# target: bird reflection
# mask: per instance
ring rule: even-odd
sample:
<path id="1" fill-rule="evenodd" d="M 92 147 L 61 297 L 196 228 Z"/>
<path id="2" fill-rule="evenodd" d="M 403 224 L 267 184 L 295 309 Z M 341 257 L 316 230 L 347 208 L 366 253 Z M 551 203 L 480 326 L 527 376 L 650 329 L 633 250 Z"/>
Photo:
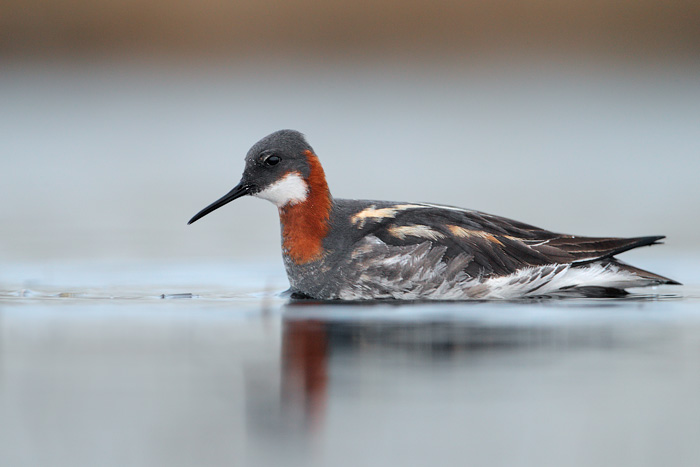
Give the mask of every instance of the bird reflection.
<path id="1" fill-rule="evenodd" d="M 402 368 L 403 375 L 424 373 L 432 375 L 436 367 L 446 372 L 450 368 L 471 368 L 492 358 L 537 351 L 539 355 L 555 354 L 585 348 L 605 349 L 625 341 L 616 328 L 611 326 L 590 324 L 583 326 L 551 326 L 511 322 L 489 323 L 467 318 L 402 320 L 374 318 L 333 319 L 333 312 L 339 310 L 328 305 L 310 302 L 288 304 L 282 323 L 281 405 L 284 416 L 298 430 L 300 420 L 311 433 L 322 429 L 328 404 L 333 396 L 328 393 L 332 375 L 343 380 L 346 390 L 348 384 L 361 384 L 362 378 L 373 378 L 388 369 Z M 354 373 L 361 360 L 363 371 L 361 376 Z M 308 310 L 315 314 L 308 318 Z"/>
<path id="2" fill-rule="evenodd" d="M 303 417 L 308 428 L 314 429 L 319 427 L 323 419 L 327 395 L 328 367 L 328 342 L 326 326 L 323 322 L 315 320 L 293 320 L 284 321 L 282 349 L 282 402 L 285 407 L 300 407 L 303 412 Z"/>

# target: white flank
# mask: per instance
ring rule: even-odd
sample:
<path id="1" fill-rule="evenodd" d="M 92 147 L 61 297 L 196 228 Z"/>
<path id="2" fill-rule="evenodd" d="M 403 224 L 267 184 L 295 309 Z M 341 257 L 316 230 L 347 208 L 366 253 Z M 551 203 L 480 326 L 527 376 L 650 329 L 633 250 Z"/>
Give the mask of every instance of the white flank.
<path id="1" fill-rule="evenodd" d="M 305 201 L 308 195 L 308 186 L 304 180 L 298 172 L 291 172 L 258 193 L 254 194 L 256 197 L 268 200 L 279 207 L 282 207 L 288 204 L 296 204 Z"/>
<path id="2" fill-rule="evenodd" d="M 511 299 L 523 297 L 553 294 L 575 287 L 616 287 L 621 288 L 651 285 L 649 279 L 642 278 L 630 272 L 622 270 L 614 264 L 605 265 L 593 263 L 587 266 L 573 267 L 569 264 L 542 266 L 543 267 L 524 268 L 510 275 L 490 279 L 483 282 L 486 292 L 481 298 L 494 299 Z"/>
<path id="3" fill-rule="evenodd" d="M 434 246 L 427 242 L 415 245 L 391 246 L 372 235 L 368 235 L 352 252 L 352 268 L 361 271 L 359 275 L 340 289 L 337 299 L 377 299 L 386 298 L 409 299 L 464 300 L 473 299 L 515 299 L 527 297 L 575 293 L 577 287 L 605 287 L 624 288 L 657 285 L 655 280 L 639 276 L 613 263 L 593 263 L 583 266 L 576 266 L 569 264 L 552 264 L 543 266 L 523 268 L 509 275 L 491 278 L 471 277 L 462 270 L 473 260 L 470 256 L 463 254 L 446 261 L 444 256 L 445 246 Z"/>

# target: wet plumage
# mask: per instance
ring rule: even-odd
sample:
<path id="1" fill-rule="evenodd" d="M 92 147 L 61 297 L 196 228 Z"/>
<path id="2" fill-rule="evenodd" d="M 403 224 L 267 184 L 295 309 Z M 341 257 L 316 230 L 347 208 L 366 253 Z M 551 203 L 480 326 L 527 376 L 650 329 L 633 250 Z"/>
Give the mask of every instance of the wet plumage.
<path id="1" fill-rule="evenodd" d="M 454 300 L 475 299 L 508 299 L 532 296 L 555 295 L 599 296 L 623 293 L 624 288 L 677 283 L 673 280 L 630 266 L 613 257 L 636 247 L 655 244 L 664 237 L 610 238 L 581 237 L 556 233 L 516 221 L 472 210 L 430 204 L 363 200 L 334 199 L 330 194 L 322 168 L 313 150 L 300 133 L 283 129 L 264 138 L 249 150 L 242 180 L 231 192 L 198 213 L 190 223 L 240 196 L 251 195 L 267 199 L 278 205 L 281 223 L 283 257 L 293 293 L 311 298 L 356 300 L 389 298 Z"/>

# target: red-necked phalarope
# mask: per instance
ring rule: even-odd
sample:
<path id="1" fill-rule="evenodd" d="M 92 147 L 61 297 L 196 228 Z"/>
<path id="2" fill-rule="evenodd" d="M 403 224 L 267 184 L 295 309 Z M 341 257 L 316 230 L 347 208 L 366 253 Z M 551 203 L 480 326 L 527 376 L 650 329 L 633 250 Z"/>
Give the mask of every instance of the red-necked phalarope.
<path id="1" fill-rule="evenodd" d="M 678 283 L 670 279 L 625 264 L 613 256 L 637 247 L 656 244 L 663 236 L 627 238 L 595 238 L 559 234 L 516 221 L 476 211 L 434 204 L 340 199 L 332 198 L 319 159 L 300 132 L 282 129 L 262 139 L 251 148 L 245 159 L 246 165 L 240 183 L 227 194 L 195 215 L 189 224 L 245 194 L 269 200 L 278 207 L 281 224 L 283 258 L 293 294 L 319 299 L 435 299 L 439 300 L 504 299 L 553 295 L 596 296 L 624 293 L 624 288 Z"/>

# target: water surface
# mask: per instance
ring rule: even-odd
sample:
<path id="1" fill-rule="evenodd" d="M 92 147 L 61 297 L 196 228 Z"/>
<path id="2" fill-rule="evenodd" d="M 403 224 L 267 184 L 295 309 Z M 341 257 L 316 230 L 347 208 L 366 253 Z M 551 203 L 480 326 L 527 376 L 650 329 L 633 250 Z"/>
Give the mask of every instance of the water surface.
<path id="1" fill-rule="evenodd" d="M 533 300 L 513 302 L 378 304 L 367 306 L 289 301 L 278 294 L 287 285 L 278 264 L 124 264 L 108 267 L 76 263 L 54 266 L 52 271 L 25 265 L 22 284 L 16 274 L 2 273 L 6 287 L 0 293 L 0 460 L 2 465 L 144 465 L 466 465 L 698 465 L 700 452 L 700 288 L 693 285 L 645 290 L 621 300 Z M 698 279 L 691 262 L 679 260 L 674 265 L 692 280 Z M 210 272 L 210 280 L 197 279 L 202 270 Z"/>

